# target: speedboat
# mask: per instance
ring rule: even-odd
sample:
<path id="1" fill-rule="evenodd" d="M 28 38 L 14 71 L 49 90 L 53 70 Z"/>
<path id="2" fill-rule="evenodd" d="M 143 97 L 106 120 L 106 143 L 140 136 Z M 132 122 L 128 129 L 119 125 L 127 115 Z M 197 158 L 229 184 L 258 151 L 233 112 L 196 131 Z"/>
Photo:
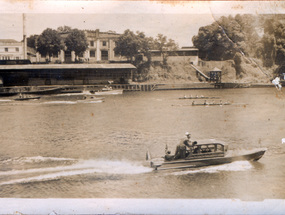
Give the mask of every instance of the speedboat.
<path id="1" fill-rule="evenodd" d="M 146 157 L 149 164 L 154 170 L 180 169 L 199 167 L 213 165 L 217 165 L 229 163 L 236 161 L 241 161 L 245 160 L 250 161 L 257 161 L 263 156 L 267 149 L 265 148 L 256 149 L 252 150 L 248 150 L 240 153 L 232 150 L 228 150 L 228 145 L 223 143 L 198 143 L 185 151 L 185 158 L 180 158 L 176 159 L 174 155 L 168 154 L 166 149 L 165 156 L 158 158 L 151 158 L 149 151 Z"/>

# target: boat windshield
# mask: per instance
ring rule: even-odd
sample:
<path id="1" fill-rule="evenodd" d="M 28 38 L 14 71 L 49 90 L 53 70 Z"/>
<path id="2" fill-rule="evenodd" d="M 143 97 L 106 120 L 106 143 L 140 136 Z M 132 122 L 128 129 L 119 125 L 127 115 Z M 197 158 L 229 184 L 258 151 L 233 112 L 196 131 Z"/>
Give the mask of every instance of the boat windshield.
<path id="1" fill-rule="evenodd" d="M 188 159 L 202 157 L 208 157 L 223 156 L 225 155 L 226 149 L 225 145 L 224 145 L 220 143 L 210 143 L 208 144 L 199 144 L 195 145 L 191 148 L 187 154 L 188 154 Z"/>

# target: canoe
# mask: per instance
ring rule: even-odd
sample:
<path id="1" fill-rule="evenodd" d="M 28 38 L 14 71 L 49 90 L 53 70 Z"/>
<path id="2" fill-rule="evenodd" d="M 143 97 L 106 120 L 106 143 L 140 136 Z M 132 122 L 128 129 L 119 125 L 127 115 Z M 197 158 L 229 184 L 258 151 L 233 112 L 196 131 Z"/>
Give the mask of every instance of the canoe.
<path id="1" fill-rule="evenodd" d="M 238 154 L 231 150 L 227 151 L 227 145 L 222 143 L 201 143 L 203 144 L 198 144 L 186 151 L 186 157 L 182 158 L 174 159 L 174 155 L 167 155 L 166 153 L 164 157 L 156 158 L 151 158 L 149 152 L 147 152 L 147 160 L 150 166 L 155 170 L 181 169 L 198 167 L 214 165 L 218 165 L 230 163 L 236 161 L 241 161 L 245 160 L 250 161 L 257 161 L 266 153 L 266 148 L 255 149 Z"/>

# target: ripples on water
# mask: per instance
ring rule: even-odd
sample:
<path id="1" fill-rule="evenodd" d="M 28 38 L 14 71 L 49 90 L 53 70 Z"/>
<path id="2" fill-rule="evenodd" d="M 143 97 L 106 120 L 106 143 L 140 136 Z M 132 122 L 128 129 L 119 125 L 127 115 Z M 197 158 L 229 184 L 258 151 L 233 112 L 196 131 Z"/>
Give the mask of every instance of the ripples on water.
<path id="1" fill-rule="evenodd" d="M 285 105 L 284 99 L 275 96 L 275 91 L 271 89 L 234 89 L 230 90 L 205 90 L 195 91 L 196 95 L 219 96 L 224 101 L 229 101 L 235 105 L 204 107 L 191 107 L 191 100 L 178 100 L 182 95 L 189 95 L 190 91 L 148 92 L 137 92 L 107 97 L 103 103 L 81 103 L 73 99 L 63 99 L 62 96 L 41 98 L 40 100 L 18 102 L 8 99 L 0 99 L 0 116 L 4 123 L 0 124 L 1 149 L 0 154 L 0 181 L 1 197 L 58 198 L 240 198 L 253 199 L 262 197 L 267 198 L 285 198 L 285 186 L 283 182 L 285 175 L 285 164 L 283 164 L 285 149 L 285 144 L 281 144 L 281 139 L 285 137 L 285 116 L 283 112 Z M 173 153 L 178 142 L 184 135 L 185 131 L 191 131 L 193 140 L 214 139 L 228 143 L 231 149 L 243 151 L 258 147 L 267 147 L 268 150 L 259 162 L 240 161 L 229 164 L 177 171 L 169 171 L 153 172 L 144 162 L 146 149 L 150 150 L 154 157 L 163 155 L 166 143 Z"/>

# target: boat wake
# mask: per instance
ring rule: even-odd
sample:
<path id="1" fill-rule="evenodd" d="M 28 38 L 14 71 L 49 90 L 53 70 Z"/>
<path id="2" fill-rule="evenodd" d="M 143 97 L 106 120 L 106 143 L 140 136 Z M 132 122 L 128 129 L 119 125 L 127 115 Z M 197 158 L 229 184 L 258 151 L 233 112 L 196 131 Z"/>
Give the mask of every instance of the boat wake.
<path id="1" fill-rule="evenodd" d="M 238 161 L 227 164 L 205 167 L 197 169 L 193 169 L 188 171 L 183 171 L 171 173 L 174 175 L 183 175 L 201 173 L 217 173 L 225 171 L 246 171 L 252 169 L 252 167 L 253 167 L 249 161 Z"/>
<path id="2" fill-rule="evenodd" d="M 71 176 L 81 175 L 86 174 L 121 174 L 129 174 L 127 175 L 136 174 L 141 174 L 151 172 L 152 168 L 145 167 L 138 163 L 123 161 L 97 160 L 79 160 L 75 163 L 70 165 L 64 165 L 52 167 L 36 168 L 26 169 L 22 170 L 18 170 L 4 171 L 0 172 L 0 186 L 5 185 L 23 183 L 40 182 L 45 181 L 58 180 L 64 177 Z M 7 178 L 11 179 L 7 181 L 4 180 Z M 34 160 L 32 159 L 26 159 L 29 160 Z"/>

